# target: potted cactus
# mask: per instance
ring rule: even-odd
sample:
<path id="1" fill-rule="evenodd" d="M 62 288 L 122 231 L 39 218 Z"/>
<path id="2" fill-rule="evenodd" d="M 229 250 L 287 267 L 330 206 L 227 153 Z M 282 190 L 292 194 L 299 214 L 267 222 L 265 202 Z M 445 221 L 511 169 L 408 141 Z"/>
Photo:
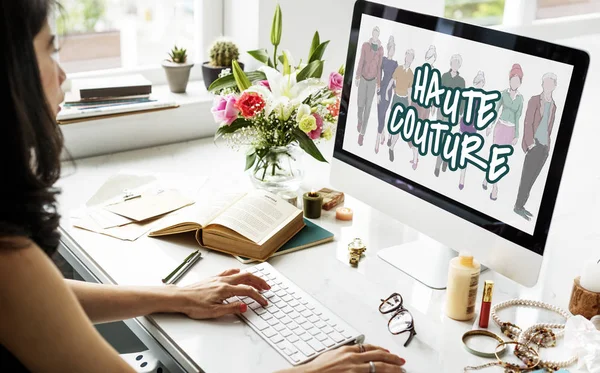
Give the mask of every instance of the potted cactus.
<path id="1" fill-rule="evenodd" d="M 239 51 L 237 46 L 233 42 L 225 40 L 217 40 L 212 45 L 209 52 L 210 57 L 210 61 L 204 63 L 202 67 L 203 69 L 203 77 L 207 90 L 211 84 L 216 80 L 224 69 L 230 69 L 232 65 L 232 61 L 237 61 L 239 57 Z M 241 68 L 243 69 L 243 64 L 239 63 Z"/>
<path id="2" fill-rule="evenodd" d="M 174 93 L 185 93 L 189 79 L 191 68 L 195 65 L 192 63 L 188 63 L 187 58 L 187 49 L 179 48 L 175 45 L 169 54 L 170 59 L 163 61 L 162 65 L 165 70 L 170 90 Z"/>

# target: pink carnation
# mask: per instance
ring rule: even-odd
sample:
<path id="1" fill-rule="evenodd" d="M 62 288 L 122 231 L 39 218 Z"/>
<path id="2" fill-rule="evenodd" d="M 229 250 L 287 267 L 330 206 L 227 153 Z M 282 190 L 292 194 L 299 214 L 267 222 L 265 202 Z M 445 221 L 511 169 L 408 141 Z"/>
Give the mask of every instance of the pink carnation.
<path id="1" fill-rule="evenodd" d="M 329 89 L 333 91 L 338 91 L 342 89 L 343 87 L 343 76 L 337 72 L 332 72 L 329 77 Z"/>
<path id="2" fill-rule="evenodd" d="M 229 125 L 238 118 L 239 111 L 236 105 L 237 101 L 236 96 L 229 94 L 231 95 L 223 96 L 219 97 L 215 102 L 215 104 L 211 110 L 215 121 L 221 125 Z"/>
<path id="3" fill-rule="evenodd" d="M 322 117 L 318 114 L 316 112 L 311 115 L 315 118 L 316 122 L 317 128 L 307 134 L 313 140 L 319 139 L 323 131 L 323 121 Z"/>
<path id="4" fill-rule="evenodd" d="M 258 85 L 261 86 L 265 87 L 270 90 L 271 89 L 269 84 L 268 80 L 263 80 L 258 82 Z"/>

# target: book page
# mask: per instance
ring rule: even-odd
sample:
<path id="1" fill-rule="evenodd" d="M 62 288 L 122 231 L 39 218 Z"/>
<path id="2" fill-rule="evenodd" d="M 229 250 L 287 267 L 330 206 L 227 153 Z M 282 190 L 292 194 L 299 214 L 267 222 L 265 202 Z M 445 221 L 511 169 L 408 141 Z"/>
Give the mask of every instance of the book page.
<path id="1" fill-rule="evenodd" d="M 211 224 L 216 224 L 224 226 L 233 230 L 254 242 L 258 244 L 282 228 L 282 224 L 298 213 L 298 209 L 287 202 L 266 191 L 254 190 L 246 195 L 216 218 Z"/>

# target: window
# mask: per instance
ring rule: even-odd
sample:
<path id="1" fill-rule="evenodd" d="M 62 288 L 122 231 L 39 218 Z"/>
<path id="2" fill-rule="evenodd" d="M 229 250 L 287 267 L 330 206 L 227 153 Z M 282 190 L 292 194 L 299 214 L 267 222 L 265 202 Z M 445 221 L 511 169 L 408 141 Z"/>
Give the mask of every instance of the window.
<path id="1" fill-rule="evenodd" d="M 566 16 L 570 16 L 594 13 L 600 13 L 600 0 L 537 0 L 537 5 L 536 18 L 539 19 L 556 18 Z"/>
<path id="2" fill-rule="evenodd" d="M 129 70 L 146 66 L 160 67 L 161 61 L 168 57 L 168 53 L 174 45 L 188 49 L 188 59 L 197 62 L 202 58 L 202 22 L 197 20 L 196 13 L 202 13 L 204 0 L 60 0 L 63 8 L 55 23 L 60 45 L 59 59 L 67 74 L 119 68 Z M 209 27 L 218 27 L 213 23 Z"/>
<path id="3" fill-rule="evenodd" d="M 505 4 L 505 0 L 445 0 L 445 17 L 463 22 L 473 23 L 484 26 L 488 26 L 502 24 Z"/>

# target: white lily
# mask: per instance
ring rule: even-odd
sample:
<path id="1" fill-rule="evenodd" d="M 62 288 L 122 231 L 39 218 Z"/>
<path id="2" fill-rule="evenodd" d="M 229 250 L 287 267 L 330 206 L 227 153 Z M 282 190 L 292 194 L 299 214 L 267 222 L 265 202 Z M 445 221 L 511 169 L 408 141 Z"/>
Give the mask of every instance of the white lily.
<path id="1" fill-rule="evenodd" d="M 248 91 L 253 91 L 259 93 L 267 103 L 265 109 L 268 116 L 275 111 L 280 120 L 288 120 L 294 110 L 300 106 L 304 100 L 312 94 L 325 87 L 324 83 L 317 79 L 312 78 L 297 82 L 296 77 L 296 72 L 286 75 L 268 66 L 263 66 L 257 70 L 265 73 L 271 90 L 265 87 L 256 85 L 249 88 Z"/>

